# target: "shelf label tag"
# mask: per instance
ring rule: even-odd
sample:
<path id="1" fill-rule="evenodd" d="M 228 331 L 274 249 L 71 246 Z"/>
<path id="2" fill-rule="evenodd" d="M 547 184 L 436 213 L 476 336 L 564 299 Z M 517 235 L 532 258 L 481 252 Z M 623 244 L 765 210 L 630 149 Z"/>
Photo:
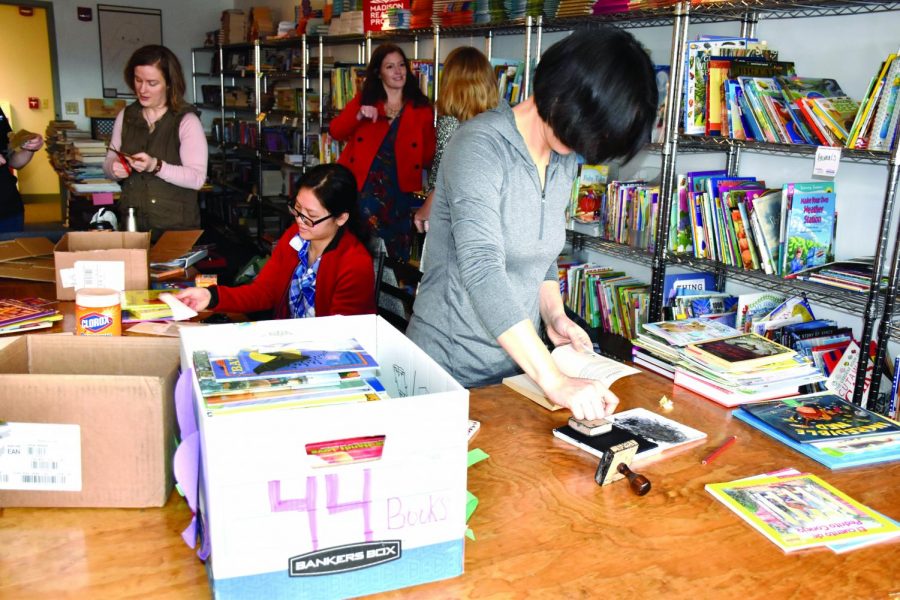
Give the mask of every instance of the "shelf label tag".
<path id="1" fill-rule="evenodd" d="M 841 148 L 837 147 L 823 146 L 818 146 L 816 153 L 813 175 L 829 177 L 835 177 L 839 166 L 841 154 Z"/>

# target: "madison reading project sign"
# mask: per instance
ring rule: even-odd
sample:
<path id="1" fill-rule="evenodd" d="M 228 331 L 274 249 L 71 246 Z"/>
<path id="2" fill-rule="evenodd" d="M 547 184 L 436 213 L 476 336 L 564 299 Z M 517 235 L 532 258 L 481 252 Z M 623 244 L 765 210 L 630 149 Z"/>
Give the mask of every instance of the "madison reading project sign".
<path id="1" fill-rule="evenodd" d="M 364 29 L 366 32 L 373 31 L 382 31 L 384 25 L 387 20 L 387 14 L 389 9 L 410 9 L 410 0 L 368 0 L 364 5 Z"/>

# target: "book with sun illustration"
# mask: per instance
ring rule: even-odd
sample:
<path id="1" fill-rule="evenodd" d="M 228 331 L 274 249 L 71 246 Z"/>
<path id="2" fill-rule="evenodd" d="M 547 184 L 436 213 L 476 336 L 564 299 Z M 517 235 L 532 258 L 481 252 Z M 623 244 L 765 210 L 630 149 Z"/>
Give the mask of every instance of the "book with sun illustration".
<path id="1" fill-rule="evenodd" d="M 319 341 L 291 343 L 255 348 L 241 349 L 235 353 L 215 355 L 211 352 L 209 358 L 214 377 L 218 381 L 226 381 L 238 379 L 257 379 L 297 375 L 302 375 L 344 372 L 351 370 L 361 371 L 364 376 L 375 376 L 378 365 L 374 358 L 362 348 L 355 339 L 330 342 Z"/>

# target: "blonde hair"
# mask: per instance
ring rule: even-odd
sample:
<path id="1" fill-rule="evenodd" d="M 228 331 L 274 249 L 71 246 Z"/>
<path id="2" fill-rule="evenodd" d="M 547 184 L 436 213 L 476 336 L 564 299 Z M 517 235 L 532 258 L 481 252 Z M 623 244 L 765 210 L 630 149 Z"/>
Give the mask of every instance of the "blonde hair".
<path id="1" fill-rule="evenodd" d="M 498 84 L 489 61 L 478 49 L 470 46 L 458 47 L 450 52 L 446 59 L 440 80 L 440 92 L 437 104 L 437 114 L 453 116 L 462 122 L 484 111 L 495 107 L 499 100 Z"/>

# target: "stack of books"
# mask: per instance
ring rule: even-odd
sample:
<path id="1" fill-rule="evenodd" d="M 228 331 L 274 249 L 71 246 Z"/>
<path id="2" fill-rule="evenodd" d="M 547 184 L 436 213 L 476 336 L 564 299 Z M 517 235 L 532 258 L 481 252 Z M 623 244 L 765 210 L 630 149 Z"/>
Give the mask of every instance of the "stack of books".
<path id="1" fill-rule="evenodd" d="M 832 393 L 823 393 L 795 397 L 788 399 L 742 406 L 733 413 L 735 417 L 833 470 L 856 466 L 900 460 L 900 424 L 869 410 L 851 403 Z"/>
<path id="2" fill-rule="evenodd" d="M 858 502 L 814 475 L 788 469 L 774 473 L 765 474 L 730 482 L 707 484 L 704 489 L 786 552 L 822 547 L 841 553 L 874 544 L 899 539 L 900 525 L 892 519 Z"/>
<path id="3" fill-rule="evenodd" d="M 170 320 L 173 316 L 172 309 L 159 296 L 168 290 L 130 290 L 121 292 L 121 307 L 123 312 L 122 316 L 123 322 L 128 322 L 154 320 Z"/>
<path id="4" fill-rule="evenodd" d="M 377 401 L 389 397 L 378 378 L 379 366 L 375 359 L 354 339 L 290 343 L 274 346 L 241 349 L 233 352 L 197 351 L 193 353 L 193 363 L 205 407 L 211 410 L 256 410 L 270 408 L 292 408 L 317 406 L 340 403 Z"/>
<path id="5" fill-rule="evenodd" d="M 54 322 L 62 319 L 63 315 L 56 309 L 56 302 L 34 297 L 21 299 L 0 299 L 0 335 L 7 334 L 22 334 L 39 329 L 52 327 Z"/>
<path id="6" fill-rule="evenodd" d="M 667 376 L 671 375 L 676 384 L 727 407 L 733 407 L 742 404 L 798 395 L 802 386 L 824 381 L 825 377 L 810 361 L 793 350 L 755 333 L 742 333 L 736 329 L 718 322 L 701 319 L 687 319 L 644 324 L 644 332 L 635 340 L 640 364 Z"/>

